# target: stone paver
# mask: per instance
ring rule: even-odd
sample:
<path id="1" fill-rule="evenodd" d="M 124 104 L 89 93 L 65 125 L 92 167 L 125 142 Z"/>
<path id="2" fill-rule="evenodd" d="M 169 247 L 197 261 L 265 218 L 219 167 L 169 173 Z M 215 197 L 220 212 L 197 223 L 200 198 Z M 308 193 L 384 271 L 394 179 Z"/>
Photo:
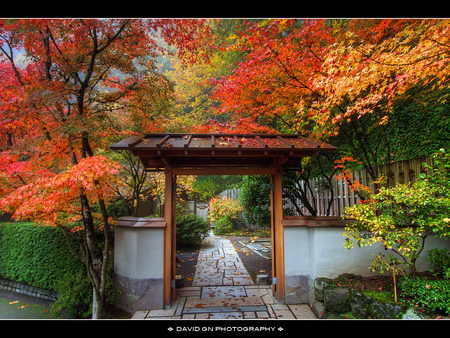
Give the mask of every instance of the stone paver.
<path id="1" fill-rule="evenodd" d="M 209 237 L 205 238 L 200 249 L 197 264 L 196 272 L 194 276 L 193 286 L 211 286 L 228 285 L 232 286 L 237 285 L 253 285 L 253 281 L 239 257 L 230 241 L 226 239 L 215 236 L 211 231 Z"/>
<path id="2" fill-rule="evenodd" d="M 194 278 L 193 285 L 189 287 L 184 287 L 176 290 L 176 296 L 171 307 L 166 309 L 139 311 L 135 313 L 132 319 L 242 319 L 260 320 L 277 319 L 318 319 L 307 304 L 293 305 L 280 304 L 272 295 L 271 285 L 254 285 L 253 281 L 239 258 L 232 244 L 229 240 L 218 237 L 210 233 L 209 237 L 204 240 L 198 258 L 196 272 Z"/>
<path id="3" fill-rule="evenodd" d="M 247 294 L 244 287 L 242 286 L 235 287 L 225 286 L 217 286 L 213 287 L 203 287 L 202 290 L 200 299 L 201 297 L 202 299 L 215 297 L 218 298 L 226 298 L 245 297 L 248 295 Z"/>

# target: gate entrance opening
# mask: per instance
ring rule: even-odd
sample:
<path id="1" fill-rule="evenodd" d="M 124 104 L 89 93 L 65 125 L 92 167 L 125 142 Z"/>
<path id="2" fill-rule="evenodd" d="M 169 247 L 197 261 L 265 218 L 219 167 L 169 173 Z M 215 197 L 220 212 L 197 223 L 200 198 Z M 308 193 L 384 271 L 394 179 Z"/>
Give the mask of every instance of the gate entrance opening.
<path id="1" fill-rule="evenodd" d="M 299 169 L 302 158 L 315 155 L 322 151 L 332 151 L 336 148 L 328 144 L 312 139 L 308 139 L 296 134 L 145 134 L 144 136 L 127 138 L 111 146 L 111 150 L 129 150 L 141 160 L 146 171 L 165 171 L 165 206 L 164 219 L 166 224 L 164 230 L 164 275 L 163 279 L 164 305 L 169 307 L 175 292 L 176 256 L 175 246 L 176 234 L 176 179 L 178 175 L 271 175 L 271 226 L 272 248 L 272 290 L 278 301 L 283 302 L 285 297 L 284 250 L 284 243 L 282 222 L 283 218 L 282 185 L 282 171 L 288 169 Z"/>

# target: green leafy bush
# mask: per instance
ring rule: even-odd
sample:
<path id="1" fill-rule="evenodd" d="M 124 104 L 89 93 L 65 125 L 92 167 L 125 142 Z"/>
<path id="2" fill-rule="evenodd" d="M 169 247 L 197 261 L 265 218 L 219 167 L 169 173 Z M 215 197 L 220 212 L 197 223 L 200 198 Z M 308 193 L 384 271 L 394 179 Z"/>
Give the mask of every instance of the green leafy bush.
<path id="1" fill-rule="evenodd" d="M 231 217 L 227 216 L 223 216 L 225 217 L 222 217 L 215 222 L 215 227 L 214 232 L 217 234 L 222 234 L 231 232 L 233 228 L 233 223 Z"/>
<path id="2" fill-rule="evenodd" d="M 66 241 L 60 229 L 53 227 L 35 225 L 30 222 L 19 222 L 15 223 L 0 223 L 0 276 L 9 280 L 59 292 L 59 297 L 52 306 L 52 312 L 55 317 L 74 318 L 85 318 L 90 316 L 92 308 L 92 287 L 86 273 L 85 265 L 79 260 L 73 257 L 68 248 Z M 115 291 L 112 287 L 113 281 L 113 259 L 110 259 L 108 267 L 109 271 L 107 292 L 110 304 Z M 72 243 L 74 249 L 79 255 L 77 243 Z M 98 232 L 97 236 L 101 237 L 103 232 Z"/>
<path id="3" fill-rule="evenodd" d="M 187 247 L 194 246 L 200 244 L 202 240 L 206 237 L 210 228 L 208 223 L 203 219 L 193 214 L 186 212 L 182 212 L 179 214 L 177 214 L 176 223 L 176 237 L 177 245 L 182 245 Z"/>
<path id="4" fill-rule="evenodd" d="M 244 176 L 241 190 L 240 201 L 244 209 L 245 218 L 247 223 L 253 225 L 258 225 L 263 228 L 270 228 L 271 224 L 271 216 L 270 205 L 271 201 L 270 184 L 270 176 L 255 175 L 253 176 Z"/>
<path id="5" fill-rule="evenodd" d="M 370 195 L 368 199 L 357 205 L 345 208 L 345 216 L 356 220 L 345 228 L 344 236 L 347 237 L 345 245 L 348 249 L 353 247 L 353 238 L 360 247 L 380 243 L 386 248 L 392 250 L 403 259 L 410 271 L 413 278 L 416 271 L 416 262 L 423 250 L 426 238 L 432 235 L 446 239 L 450 237 L 450 216 L 450 155 L 443 150 L 434 155 L 434 167 L 427 167 L 429 173 L 422 175 L 420 180 L 411 185 L 398 184 L 391 188 L 381 188 L 378 193 Z"/>
<path id="6" fill-rule="evenodd" d="M 428 251 L 428 262 L 432 267 L 432 271 L 433 275 L 439 277 L 443 277 L 450 280 L 450 252 L 445 248 L 442 249 L 436 248 Z"/>
<path id="7" fill-rule="evenodd" d="M 56 283 L 56 289 L 59 294 L 58 298 L 51 306 L 52 315 L 56 318 L 79 319 L 90 318 L 92 314 L 93 293 L 92 286 L 85 269 L 81 269 L 74 274 L 69 273 Z M 114 262 L 111 258 L 108 263 L 107 283 L 106 288 L 107 304 L 113 304 L 119 289 L 113 286 L 114 281 L 113 276 Z"/>
<path id="8" fill-rule="evenodd" d="M 449 314 L 450 314 L 450 280 L 433 280 L 425 278 L 410 278 L 404 275 L 399 284 L 402 291 L 401 296 L 408 305 L 412 306 L 416 305 L 425 307 L 432 311 L 437 309 L 442 310 Z"/>
<path id="9" fill-rule="evenodd" d="M 83 318 L 88 318 L 92 313 L 92 287 L 88 277 L 87 278 L 86 273 L 80 270 L 75 275 L 68 274 L 59 280 L 56 287 L 60 295 L 58 299 L 52 304 L 51 309 L 52 315 L 56 318 L 78 319 Z"/>

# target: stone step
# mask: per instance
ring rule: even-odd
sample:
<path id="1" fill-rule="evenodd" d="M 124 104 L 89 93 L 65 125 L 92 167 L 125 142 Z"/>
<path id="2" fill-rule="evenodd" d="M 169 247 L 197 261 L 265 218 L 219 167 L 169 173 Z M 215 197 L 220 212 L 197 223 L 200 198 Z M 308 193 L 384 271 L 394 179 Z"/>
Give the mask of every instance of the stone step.
<path id="1" fill-rule="evenodd" d="M 222 307 L 226 307 L 230 306 L 231 307 L 254 306 L 265 305 L 263 300 L 259 297 L 248 297 L 226 298 L 208 298 L 208 299 L 193 297 L 188 297 L 185 304 L 185 308 L 201 308 Z"/>
<path id="2" fill-rule="evenodd" d="M 231 306 L 209 307 L 189 308 L 185 307 L 183 310 L 183 314 L 211 313 L 215 313 L 238 312 L 248 312 L 267 311 L 267 310 L 266 306 L 262 305 L 250 305 L 248 306 Z"/>

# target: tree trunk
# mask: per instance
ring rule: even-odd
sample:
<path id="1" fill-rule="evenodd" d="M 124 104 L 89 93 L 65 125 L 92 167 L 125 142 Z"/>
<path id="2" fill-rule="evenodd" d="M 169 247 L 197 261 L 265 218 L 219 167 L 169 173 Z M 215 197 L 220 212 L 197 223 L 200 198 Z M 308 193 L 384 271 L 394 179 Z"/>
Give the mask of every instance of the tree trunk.
<path id="1" fill-rule="evenodd" d="M 94 288 L 93 289 L 93 296 L 92 315 L 92 319 L 102 319 L 106 318 L 106 304 L 104 295 L 102 298 L 99 294 L 99 291 Z"/>

